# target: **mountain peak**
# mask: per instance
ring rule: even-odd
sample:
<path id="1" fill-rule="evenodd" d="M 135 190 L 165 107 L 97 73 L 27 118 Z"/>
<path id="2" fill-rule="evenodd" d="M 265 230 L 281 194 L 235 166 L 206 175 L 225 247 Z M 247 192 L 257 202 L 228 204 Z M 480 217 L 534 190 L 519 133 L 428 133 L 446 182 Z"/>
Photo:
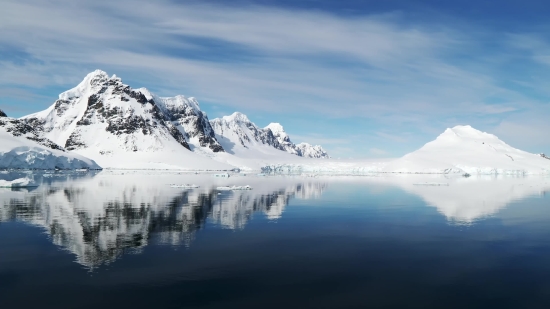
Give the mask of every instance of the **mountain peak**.
<path id="1" fill-rule="evenodd" d="M 484 132 L 476 129 L 469 125 L 457 125 L 452 128 L 448 128 L 439 136 L 442 138 L 451 136 L 454 137 L 470 139 L 478 140 L 491 139 L 499 139 L 495 135 Z"/>
<path id="2" fill-rule="evenodd" d="M 270 123 L 269 125 L 264 128 L 266 129 L 270 129 L 274 135 L 281 135 L 282 132 L 285 136 L 286 134 L 283 127 L 280 123 Z"/>
<path id="3" fill-rule="evenodd" d="M 224 116 L 223 119 L 228 122 L 250 122 L 250 121 L 246 115 L 242 113 L 238 112 L 234 112 L 234 113 L 228 116 Z"/>
<path id="4" fill-rule="evenodd" d="M 84 79 L 84 81 L 88 81 L 91 85 L 100 83 L 105 81 L 109 79 L 109 78 L 108 74 L 104 71 L 98 69 L 88 74 L 87 75 Z M 113 75 L 112 79 L 117 79 L 116 75 Z"/>

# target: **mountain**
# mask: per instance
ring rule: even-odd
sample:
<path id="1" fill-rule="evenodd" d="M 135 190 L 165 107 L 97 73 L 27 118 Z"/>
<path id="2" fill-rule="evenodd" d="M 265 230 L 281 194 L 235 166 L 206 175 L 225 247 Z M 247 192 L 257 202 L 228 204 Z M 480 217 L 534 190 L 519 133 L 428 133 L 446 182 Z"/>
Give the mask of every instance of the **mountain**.
<path id="1" fill-rule="evenodd" d="M 550 161 L 541 154 L 533 154 L 514 148 L 502 141 L 494 135 L 477 130 L 468 126 L 457 126 L 447 129 L 433 141 L 428 143 L 421 148 L 398 159 L 328 160 L 319 160 L 303 162 L 283 162 L 277 163 L 271 162 L 260 167 L 265 172 L 288 173 L 292 174 L 303 173 L 360 174 L 392 173 L 428 174 L 487 175 L 508 174 L 514 175 L 539 174 L 550 174 Z"/>
<path id="2" fill-rule="evenodd" d="M 214 130 L 217 139 L 228 153 L 233 153 L 238 152 L 238 148 L 250 149 L 267 146 L 268 147 L 302 157 L 313 158 L 329 158 L 328 154 L 319 146 L 312 146 L 306 143 L 296 144 L 292 143 L 288 135 L 280 124 L 276 123 L 272 123 L 262 129 L 249 120 L 247 116 L 236 111 L 232 115 L 214 119 L 210 121 L 211 125 Z"/>
<path id="3" fill-rule="evenodd" d="M 102 169 L 94 161 L 74 153 L 69 152 L 60 146 L 48 139 L 43 137 L 32 127 L 20 120 L 8 117 L 4 112 L 0 111 L 0 169 L 80 169 L 84 168 L 89 169 Z"/>
<path id="4" fill-rule="evenodd" d="M 457 126 L 447 129 L 433 141 L 428 143 L 419 149 L 387 164 L 382 171 L 388 172 L 411 173 L 428 173 L 489 174 L 512 174 L 516 175 L 531 174 L 545 174 L 550 173 L 550 161 L 545 159 L 538 155 L 530 153 L 511 147 L 494 135 L 477 130 L 468 125 L 464 126 Z"/>
<path id="5" fill-rule="evenodd" d="M 288 152 L 302 157 L 315 158 L 331 158 L 328 154 L 322 147 L 318 145 L 314 146 L 308 143 L 295 144 L 290 141 L 290 137 L 288 135 L 284 130 L 283 126 L 278 123 L 271 123 L 263 129 L 265 130 L 270 130 L 276 138 L 280 145 L 280 149 Z"/>
<path id="6" fill-rule="evenodd" d="M 82 82 L 74 88 L 59 95 L 59 99 L 46 110 L 22 118 L 30 125 L 37 129 L 45 137 L 76 153 L 95 159 L 102 167 L 121 168 L 132 168 L 224 170 L 234 168 L 190 151 L 194 147 L 203 147 L 212 152 L 224 151 L 213 137 L 213 132 L 206 117 L 199 109 L 195 100 L 182 97 L 168 98 L 159 98 L 154 96 L 145 89 L 135 90 L 122 83 L 121 79 L 114 75 L 110 78 L 104 71 L 96 70 L 86 76 Z"/>
<path id="7" fill-rule="evenodd" d="M 181 95 L 173 97 L 158 97 L 151 93 L 145 88 L 140 88 L 139 91 L 145 95 L 148 100 L 153 100 L 165 114 L 170 122 L 180 130 L 180 132 L 186 136 L 186 139 L 192 148 L 202 147 L 206 148 L 215 153 L 224 151 L 223 147 L 216 140 L 214 131 L 211 126 L 207 115 L 200 109 L 198 101 L 194 97 L 187 98 Z"/>
<path id="8" fill-rule="evenodd" d="M 306 143 L 296 145 L 292 143 L 280 125 L 272 124 L 266 128 L 259 128 L 239 112 L 222 119 L 210 121 L 195 98 L 178 95 L 174 97 L 158 97 L 145 88 L 134 89 L 122 83 L 121 79 L 114 75 L 110 77 L 103 71 L 97 70 L 87 75 L 82 82 L 74 88 L 60 94 L 58 99 L 48 109 L 22 118 L 24 122 L 35 129 L 41 137 L 48 139 L 72 152 L 91 158 L 105 168 L 220 170 L 228 170 L 236 166 L 246 168 L 260 168 L 256 160 L 252 165 L 245 162 L 251 158 L 258 158 L 255 153 L 268 153 L 269 160 L 292 160 L 296 157 L 323 158 L 329 157 L 320 146 L 312 146 Z M 233 150 L 235 143 L 246 149 L 255 149 L 246 153 Z M 288 157 L 285 153 L 292 154 L 293 158 Z M 237 157 L 243 153 L 244 157 Z"/>

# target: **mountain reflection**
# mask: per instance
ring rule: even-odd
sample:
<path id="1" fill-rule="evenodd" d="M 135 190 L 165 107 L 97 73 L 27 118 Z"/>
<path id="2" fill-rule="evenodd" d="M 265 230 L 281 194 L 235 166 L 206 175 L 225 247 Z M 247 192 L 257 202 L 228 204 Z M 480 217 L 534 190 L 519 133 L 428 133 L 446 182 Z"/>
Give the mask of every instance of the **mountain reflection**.
<path id="1" fill-rule="evenodd" d="M 480 219 L 494 215 L 511 204 L 529 197 L 538 196 L 543 196 L 550 191 L 550 179 L 546 177 L 534 176 L 479 176 L 466 178 L 462 177 L 451 177 L 447 178 L 440 175 L 426 176 L 404 175 L 389 177 L 381 177 L 374 180 L 378 183 L 384 183 L 399 187 L 408 192 L 420 197 L 430 206 L 436 207 L 439 212 L 446 217 L 449 222 L 457 224 L 470 224 Z"/>
<path id="2" fill-rule="evenodd" d="M 189 190 L 173 189 L 161 180 L 139 181 L 129 176 L 89 177 L 75 181 L 44 184 L 34 191 L 5 189 L 0 192 L 0 221 L 21 221 L 45 228 L 53 243 L 75 254 L 78 263 L 92 269 L 104 264 L 109 264 L 126 253 L 138 253 L 151 241 L 166 244 L 191 246 L 196 234 L 207 222 L 228 229 L 243 229 L 255 213 L 263 213 L 269 219 L 279 219 L 292 197 L 305 199 L 318 197 L 326 189 L 326 184 L 321 182 L 303 183 L 287 183 L 267 182 L 250 191 L 239 191 L 219 192 L 215 189 L 216 185 L 208 182 L 199 189 Z"/>

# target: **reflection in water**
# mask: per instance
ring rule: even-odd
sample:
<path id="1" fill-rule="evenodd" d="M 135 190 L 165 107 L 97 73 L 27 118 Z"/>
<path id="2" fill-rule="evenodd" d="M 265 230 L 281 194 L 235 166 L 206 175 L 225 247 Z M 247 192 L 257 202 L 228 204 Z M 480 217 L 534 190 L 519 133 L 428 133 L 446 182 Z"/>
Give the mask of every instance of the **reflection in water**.
<path id="1" fill-rule="evenodd" d="M 77 181 L 73 177 L 71 182 L 50 182 L 33 191 L 21 190 L 3 190 L 0 194 L 0 221 L 18 220 L 45 228 L 54 243 L 65 248 L 76 255 L 78 263 L 90 268 L 113 262 L 124 253 L 141 251 L 153 238 L 160 243 L 189 246 L 193 240 L 195 233 L 203 227 L 208 220 L 224 228 L 233 229 L 243 229 L 254 213 L 264 213 L 268 219 L 278 219 L 292 198 L 316 198 L 327 188 L 325 183 L 280 183 L 258 184 L 258 189 L 250 191 L 217 192 L 214 184 L 204 185 L 199 189 L 191 190 L 175 190 L 166 185 L 175 181 L 152 179 L 140 182 L 129 176 L 92 177 L 89 175 Z"/>
<path id="2" fill-rule="evenodd" d="M 523 199 L 529 196 L 544 195 L 550 192 L 550 179 L 542 177 L 503 177 L 485 176 L 464 178 L 460 177 L 445 178 L 441 176 L 425 177 L 404 175 L 395 177 L 378 178 L 374 181 L 400 187 L 406 191 L 419 196 L 425 201 L 427 205 L 433 206 L 451 222 L 459 224 L 470 224 L 476 220 L 493 215 L 510 204 Z M 442 185 L 424 185 L 426 184 L 444 184 Z"/>

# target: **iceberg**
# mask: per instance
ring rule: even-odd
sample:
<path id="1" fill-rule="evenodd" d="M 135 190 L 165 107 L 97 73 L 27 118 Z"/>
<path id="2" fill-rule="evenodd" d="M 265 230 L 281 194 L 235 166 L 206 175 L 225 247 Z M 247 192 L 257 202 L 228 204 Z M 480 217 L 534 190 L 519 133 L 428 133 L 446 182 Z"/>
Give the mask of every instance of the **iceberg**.
<path id="1" fill-rule="evenodd" d="M 12 181 L 4 180 L 0 179 L 0 188 L 21 188 L 32 187 L 36 187 L 38 186 L 36 182 L 33 179 L 29 178 L 17 178 L 19 179 L 11 180 Z"/>

